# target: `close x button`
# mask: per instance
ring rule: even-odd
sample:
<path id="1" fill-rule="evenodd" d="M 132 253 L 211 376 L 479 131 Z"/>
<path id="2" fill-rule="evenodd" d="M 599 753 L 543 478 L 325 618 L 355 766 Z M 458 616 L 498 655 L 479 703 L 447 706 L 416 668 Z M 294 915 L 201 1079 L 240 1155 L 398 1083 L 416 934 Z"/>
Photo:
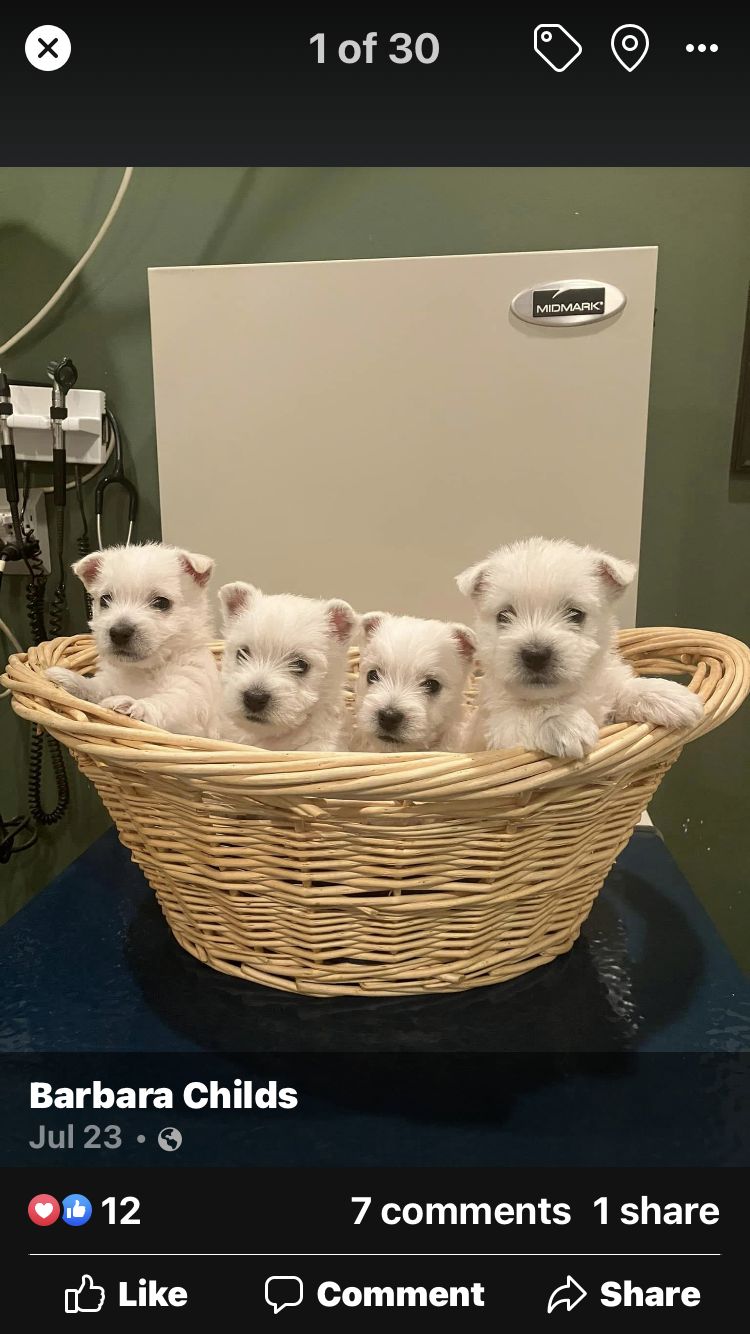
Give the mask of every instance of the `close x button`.
<path id="1" fill-rule="evenodd" d="M 25 41 L 25 55 L 30 64 L 36 69 L 42 72 L 52 72 L 62 68 L 67 62 L 71 53 L 71 40 L 62 28 L 52 24 L 43 24 L 31 31 Z"/>

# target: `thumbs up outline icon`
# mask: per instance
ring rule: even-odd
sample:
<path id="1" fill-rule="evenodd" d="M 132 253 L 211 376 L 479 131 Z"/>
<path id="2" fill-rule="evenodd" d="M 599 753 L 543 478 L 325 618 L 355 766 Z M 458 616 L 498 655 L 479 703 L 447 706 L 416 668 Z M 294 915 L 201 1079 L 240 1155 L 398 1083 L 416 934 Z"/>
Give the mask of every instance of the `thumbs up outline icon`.
<path id="1" fill-rule="evenodd" d="M 65 1289 L 65 1313 L 99 1313 L 105 1301 L 105 1290 L 100 1286 L 95 1284 L 90 1274 L 83 1274 L 79 1288 Z"/>

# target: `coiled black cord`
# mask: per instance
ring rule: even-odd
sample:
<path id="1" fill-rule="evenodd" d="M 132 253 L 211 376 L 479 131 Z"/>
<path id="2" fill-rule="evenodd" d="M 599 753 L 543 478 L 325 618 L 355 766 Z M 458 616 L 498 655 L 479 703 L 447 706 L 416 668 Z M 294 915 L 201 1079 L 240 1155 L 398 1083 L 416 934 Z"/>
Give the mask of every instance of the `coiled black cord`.
<path id="1" fill-rule="evenodd" d="M 29 758 L 28 801 L 30 814 L 36 825 L 51 826 L 60 820 L 69 806 L 70 794 L 62 751 L 58 741 L 48 734 L 32 727 Z M 39 549 L 27 558 L 29 572 L 26 594 L 27 615 L 33 644 L 39 644 L 47 638 L 45 619 L 45 592 L 47 579 Z M 51 811 L 46 811 L 42 803 L 42 783 L 45 745 L 47 750 L 56 788 L 56 803 Z"/>
<path id="2" fill-rule="evenodd" d="M 25 558 L 28 571 L 28 580 L 26 590 L 26 601 L 27 615 L 33 644 L 37 645 L 43 642 L 47 637 L 45 618 L 45 596 L 47 577 L 39 549 Z"/>
<path id="3" fill-rule="evenodd" d="M 81 522 L 81 531 L 76 540 L 76 546 L 80 557 L 82 558 L 89 554 L 91 550 L 88 523 L 86 515 L 82 486 L 81 467 L 77 465 L 74 472 L 76 495 Z M 86 622 L 90 621 L 93 608 L 92 599 L 82 584 L 86 613 Z"/>
<path id="4" fill-rule="evenodd" d="M 32 732 L 29 761 L 28 801 L 30 814 L 36 824 L 48 827 L 57 823 L 65 813 L 69 805 L 70 797 L 69 787 L 62 753 L 59 742 L 47 733 L 34 729 Z M 56 787 L 57 803 L 51 811 L 45 810 L 42 804 L 41 790 L 45 740 Z"/>
<path id="5" fill-rule="evenodd" d="M 61 635 L 66 611 L 65 563 L 64 554 L 64 510 L 56 505 L 56 560 L 58 571 L 58 582 L 50 606 L 48 621 L 48 628 L 51 639 Z"/>

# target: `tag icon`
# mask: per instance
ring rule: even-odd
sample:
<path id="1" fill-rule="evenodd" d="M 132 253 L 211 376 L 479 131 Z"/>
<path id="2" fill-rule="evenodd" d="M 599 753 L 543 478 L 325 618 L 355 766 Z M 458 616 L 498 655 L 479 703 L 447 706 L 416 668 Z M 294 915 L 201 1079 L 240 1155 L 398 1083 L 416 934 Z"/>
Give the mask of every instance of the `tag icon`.
<path id="1" fill-rule="evenodd" d="M 611 48 L 615 57 L 627 72 L 633 72 L 646 56 L 650 46 L 648 34 L 639 24 L 624 24 L 617 28 L 612 35 L 611 42 Z"/>
<path id="2" fill-rule="evenodd" d="M 556 73 L 564 72 L 582 53 L 582 45 L 560 24 L 540 24 L 534 28 L 534 50 Z"/>

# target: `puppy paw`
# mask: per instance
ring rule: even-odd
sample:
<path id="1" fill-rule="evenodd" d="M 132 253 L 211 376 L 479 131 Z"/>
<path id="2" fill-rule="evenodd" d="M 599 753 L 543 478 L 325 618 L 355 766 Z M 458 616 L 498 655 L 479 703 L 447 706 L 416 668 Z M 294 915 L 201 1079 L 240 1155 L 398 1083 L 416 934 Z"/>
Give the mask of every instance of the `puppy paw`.
<path id="1" fill-rule="evenodd" d="M 102 706 L 140 721 L 153 721 L 148 715 L 148 705 L 147 701 L 135 699 L 125 695 L 108 696 L 102 700 Z"/>
<path id="2" fill-rule="evenodd" d="M 79 688 L 79 684 L 82 679 L 79 674 L 65 668 L 59 667 L 48 667 L 45 672 L 46 677 L 68 691 L 69 693 L 76 694 Z"/>
<path id="3" fill-rule="evenodd" d="M 79 673 L 60 667 L 51 667 L 46 669 L 45 674 L 49 680 L 60 686 L 69 693 L 77 698 L 91 702 L 95 699 L 96 691 L 91 681 Z"/>
<path id="4" fill-rule="evenodd" d="M 593 747 L 599 739 L 599 728 L 590 714 L 584 708 L 550 716 L 540 725 L 537 737 L 537 748 L 552 756 L 570 759 L 582 759 Z"/>
<path id="5" fill-rule="evenodd" d="M 627 708 L 627 716 L 630 721 L 643 722 L 665 727 L 678 729 L 695 726 L 703 717 L 704 709 L 700 698 L 678 682 L 667 679 L 641 678 L 631 686 L 631 696 Z"/>

